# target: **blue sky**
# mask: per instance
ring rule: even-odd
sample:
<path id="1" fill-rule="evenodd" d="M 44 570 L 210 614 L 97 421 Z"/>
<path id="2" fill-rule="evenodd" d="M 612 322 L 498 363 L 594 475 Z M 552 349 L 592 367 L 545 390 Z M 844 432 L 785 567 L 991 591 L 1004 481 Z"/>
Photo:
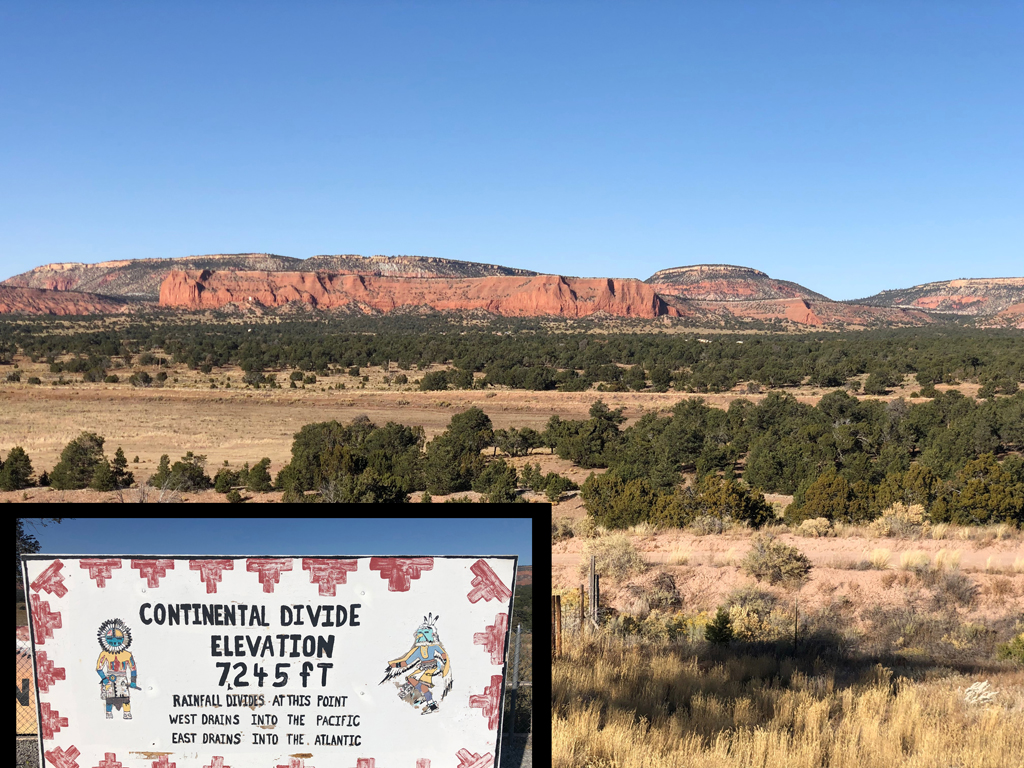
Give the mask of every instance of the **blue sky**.
<path id="1" fill-rule="evenodd" d="M 1019 2 L 917 1 L 540 2 L 182 2 L 45 2 L 0 4 L 0 279 L 43 263 L 255 251 L 305 257 L 321 253 L 414 254 L 489 262 L 564 274 L 645 278 L 659 268 L 705 262 L 747 265 L 843 300 L 944 278 L 1024 275 L 1024 11 Z"/>
<path id="2" fill-rule="evenodd" d="M 532 565 L 531 521 L 527 519 L 431 519 L 421 535 L 410 536 L 408 532 L 419 524 L 400 518 L 381 520 L 304 518 L 264 519 L 119 518 L 115 519 L 90 518 L 68 519 L 59 524 L 48 523 L 44 528 L 36 519 L 26 518 L 25 530 L 37 538 L 44 554 L 93 554 L 328 555 L 385 555 L 389 554 L 458 555 L 519 555 L 519 565 Z"/>

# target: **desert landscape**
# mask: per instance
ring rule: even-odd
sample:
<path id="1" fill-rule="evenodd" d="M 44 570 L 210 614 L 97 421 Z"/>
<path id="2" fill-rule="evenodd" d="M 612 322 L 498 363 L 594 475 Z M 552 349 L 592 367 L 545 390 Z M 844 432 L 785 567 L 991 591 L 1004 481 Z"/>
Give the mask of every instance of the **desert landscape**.
<path id="1" fill-rule="evenodd" d="M 9 364 L 20 372 L 20 382 L 0 380 L 0 455 L 14 445 L 25 448 L 38 470 L 55 466 L 67 442 L 88 429 L 106 437 L 112 448 L 120 446 L 131 461 L 137 479 L 143 480 L 155 472 L 161 454 L 170 454 L 172 459 L 189 451 L 206 456 L 210 469 L 269 458 L 272 476 L 288 462 L 294 435 L 306 424 L 331 420 L 346 422 L 363 415 L 380 426 L 390 421 L 423 428 L 428 441 L 444 431 L 453 415 L 473 407 L 483 409 L 497 429 L 529 427 L 541 431 L 552 416 L 584 420 L 595 399 L 602 399 L 611 409 L 622 409 L 627 427 L 646 413 L 668 414 L 681 401 L 698 398 L 722 410 L 738 399 L 758 404 L 768 392 L 751 393 L 745 381 L 726 392 L 706 393 L 664 392 L 532 391 L 500 386 L 479 390 L 420 391 L 416 383 L 400 385 L 393 382 L 398 366 L 364 366 L 356 378 L 342 371 L 298 388 L 256 389 L 243 383 L 245 371 L 237 366 L 219 366 L 212 376 L 184 365 L 119 365 L 116 357 L 106 373 L 120 378 L 119 383 L 90 382 L 50 371 L 50 364 L 15 354 Z M 0 491 L 0 501 L 52 501 L 113 500 L 121 497 L 84 490 L 59 493 L 53 489 L 36 487 L 17 491 Z M 516 465 L 538 461 L 546 472 L 559 472 L 581 484 L 590 473 L 539 448 L 526 457 L 508 459 Z M 888 402 L 907 398 L 920 386 L 908 376 L 883 395 L 869 396 Z M 814 406 L 829 389 L 808 385 L 786 389 L 799 402 Z M 167 379 L 158 386 L 130 386 L 126 382 L 133 373 L 166 374 Z M 973 398 L 980 388 L 979 383 L 936 384 L 936 392 L 955 390 Z M 454 366 L 433 364 L 409 373 L 417 380 L 430 373 L 452 370 Z M 221 501 L 223 496 L 210 491 L 185 494 L 186 501 Z M 256 495 L 254 501 L 280 501 L 280 492 Z M 582 502 L 575 496 L 563 503 L 582 509 Z M 291 371 L 282 368 L 276 373 L 283 381 Z M 72 360 L 75 356 L 56 356 L 56 362 Z M 861 384 L 868 375 L 853 377 Z"/>
<path id="2" fill-rule="evenodd" d="M 550 758 L 542 728 L 541 758 L 560 768 L 1022 768 L 1024 751 L 1024 297 L 1019 74 L 1024 68 L 1020 3 L 759 3 L 565 3 L 378 3 L 133 4 L 30 4 L 4 17 L 9 68 L 0 146 L 8 148 L 0 232 L 0 503 L 469 504 L 456 517 L 521 503 L 519 517 L 552 514 L 553 695 Z M 530 757 L 469 744 L 446 759 L 463 768 L 530 768 Z M 475 691 L 492 731 L 498 686 Z M 39 758 L 30 768 L 74 762 L 65 744 Z M 289 768 L 324 768 L 320 758 L 297 752 Z M 205 767 L 204 753 L 178 757 L 178 766 Z M 351 755 L 390 768 L 386 752 Z"/>

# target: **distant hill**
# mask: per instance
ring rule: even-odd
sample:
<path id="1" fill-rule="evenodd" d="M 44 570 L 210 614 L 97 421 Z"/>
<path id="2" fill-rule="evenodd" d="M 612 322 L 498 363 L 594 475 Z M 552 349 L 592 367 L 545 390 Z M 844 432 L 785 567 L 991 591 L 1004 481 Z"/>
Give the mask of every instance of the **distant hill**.
<path id="1" fill-rule="evenodd" d="M 172 271 L 183 270 L 293 272 L 311 272 L 324 271 L 339 274 L 424 278 L 439 277 L 473 278 L 493 276 L 536 276 L 536 272 L 487 264 L 418 256 L 387 256 L 329 255 L 315 256 L 305 260 L 272 254 L 258 253 L 218 254 L 161 259 L 142 259 L 110 261 L 95 264 L 73 263 L 55 263 L 41 266 L 3 281 L 4 286 L 87 292 L 108 296 L 155 301 L 159 298 L 161 284 Z"/>
<path id="2" fill-rule="evenodd" d="M 101 262 L 97 264 L 55 263 L 39 267 L 1 282 L 0 314 L 85 314 L 127 312 L 161 307 L 164 311 L 295 309 L 364 314 L 442 312 L 531 317 L 659 319 L 695 328 L 762 328 L 795 329 L 810 327 L 834 330 L 925 325 L 950 319 L 950 315 L 976 315 L 979 325 L 1024 328 L 1024 278 L 959 279 L 888 291 L 857 301 L 836 302 L 797 283 L 774 278 L 754 268 L 723 264 L 699 264 L 662 269 L 644 281 L 611 277 L 589 278 L 567 277 L 496 265 L 421 256 L 318 255 L 304 260 L 267 253 L 245 253 Z"/>
<path id="3" fill-rule="evenodd" d="M 923 325 L 932 322 L 926 312 L 890 307 L 872 307 L 834 302 L 823 295 L 794 282 L 772 278 L 763 272 L 749 267 L 721 264 L 701 264 L 670 268 L 657 272 L 645 281 L 650 286 L 684 317 L 690 317 L 709 326 L 729 320 L 775 322 L 790 326 L 805 326 L 834 328 L 865 328 L 882 325 L 887 326 Z"/>
<path id="4" fill-rule="evenodd" d="M 709 301 L 742 301 L 788 299 L 811 299 L 828 301 L 828 298 L 793 282 L 771 278 L 766 274 L 753 268 L 720 264 L 703 264 L 665 269 L 657 272 L 645 281 L 662 295 Z"/>
<path id="5" fill-rule="evenodd" d="M 131 311 L 134 307 L 133 303 L 120 298 L 103 296 L 93 293 L 88 293 L 15 287 L 0 285 L 0 315 L 5 314 L 55 315 L 60 316 L 97 314 L 102 315 L 116 314 Z"/>
<path id="6" fill-rule="evenodd" d="M 1003 313 L 1020 315 L 1024 304 L 1024 278 L 964 278 L 954 280 L 934 282 L 903 289 L 886 290 L 872 296 L 851 302 L 867 306 L 910 308 L 936 312 L 976 316 L 996 315 Z"/>
<path id="7" fill-rule="evenodd" d="M 516 585 L 532 585 L 532 566 L 519 566 L 517 570 L 516 581 Z"/>
<path id="8" fill-rule="evenodd" d="M 169 259 L 140 259 L 109 261 L 93 264 L 73 263 L 56 263 L 44 265 L 5 280 L 1 285 L 65 291 L 77 291 L 124 298 L 158 301 L 161 283 L 172 270 L 188 269 L 281 271 L 298 269 L 303 260 L 272 254 L 215 254 Z"/>
<path id="9" fill-rule="evenodd" d="M 364 257 L 356 255 L 313 256 L 301 262 L 301 271 L 320 271 L 344 274 L 356 274 L 370 276 L 424 278 L 441 277 L 464 278 L 475 278 L 499 276 L 538 276 L 539 272 L 495 265 L 431 257 L 411 256 L 378 256 Z"/>

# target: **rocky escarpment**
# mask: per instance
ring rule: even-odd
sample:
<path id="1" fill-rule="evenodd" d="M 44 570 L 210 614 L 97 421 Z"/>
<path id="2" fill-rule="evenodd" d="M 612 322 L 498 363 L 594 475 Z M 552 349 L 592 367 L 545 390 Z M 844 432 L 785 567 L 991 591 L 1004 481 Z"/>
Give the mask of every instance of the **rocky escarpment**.
<path id="1" fill-rule="evenodd" d="M 217 254 L 168 259 L 142 259 L 111 261 L 94 264 L 72 263 L 57 263 L 45 265 L 5 280 L 2 285 L 48 289 L 92 292 L 110 296 L 157 300 L 161 285 L 169 273 L 175 270 L 302 272 L 330 272 L 334 273 L 427 278 L 441 277 L 532 276 L 535 272 L 493 265 L 418 256 L 378 256 L 364 257 L 356 255 L 315 256 L 305 260 L 272 254 L 248 253 L 244 254 Z"/>
<path id="2" fill-rule="evenodd" d="M 325 272 L 379 276 L 426 278 L 441 277 L 472 278 L 495 276 L 534 276 L 539 273 L 533 271 L 488 264 L 432 257 L 410 256 L 395 256 L 319 255 L 302 261 L 299 270 L 304 271 Z"/>
<path id="3" fill-rule="evenodd" d="M 866 328 L 882 326 L 917 326 L 931 323 L 935 320 L 926 312 L 901 308 L 875 307 L 847 304 L 827 300 L 777 299 L 773 300 L 728 301 L 687 301 L 685 306 L 695 312 L 720 317 L 725 313 L 740 320 L 791 323 L 795 325 L 830 328 Z M 670 303 L 677 299 L 667 298 Z"/>
<path id="4" fill-rule="evenodd" d="M 81 315 L 121 313 L 131 311 L 139 305 L 135 302 L 88 293 L 27 288 L 12 287 L 0 285 L 0 314 L 65 315 Z"/>
<path id="5" fill-rule="evenodd" d="M 901 289 L 883 291 L 873 296 L 857 300 L 853 303 L 875 306 L 916 308 L 930 311 L 979 316 L 1000 314 L 1024 302 L 1024 278 L 977 278 L 934 282 Z"/>
<path id="6" fill-rule="evenodd" d="M 161 284 L 169 272 L 176 269 L 198 269 L 293 270 L 302 260 L 271 254 L 215 254 L 171 259 L 140 259 L 109 261 L 93 264 L 73 263 L 57 263 L 45 265 L 5 280 L 2 284 L 7 286 L 41 288 L 50 290 L 87 292 L 119 297 L 157 301 Z"/>
<path id="7" fill-rule="evenodd" d="M 770 278 L 767 274 L 752 268 L 719 264 L 704 264 L 671 268 L 659 271 L 646 280 L 659 294 L 708 301 L 756 301 L 786 299 L 811 299 L 828 301 L 827 297 L 792 282 Z"/>
<path id="8" fill-rule="evenodd" d="M 244 305 L 281 306 L 290 302 L 300 302 L 322 309 L 342 309 L 366 312 L 389 312 L 402 309 L 427 308 L 440 311 L 476 310 L 504 316 L 538 316 L 551 315 L 574 318 L 601 313 L 620 317 L 653 318 L 665 315 L 678 316 L 679 312 L 665 303 L 651 288 L 636 280 L 566 278 L 554 275 L 515 277 L 504 276 L 460 279 L 440 278 L 418 279 L 345 274 L 294 272 L 225 272 L 204 270 L 200 271 L 173 271 L 163 282 L 160 292 L 160 306 L 194 309 L 213 309 L 233 304 Z"/>

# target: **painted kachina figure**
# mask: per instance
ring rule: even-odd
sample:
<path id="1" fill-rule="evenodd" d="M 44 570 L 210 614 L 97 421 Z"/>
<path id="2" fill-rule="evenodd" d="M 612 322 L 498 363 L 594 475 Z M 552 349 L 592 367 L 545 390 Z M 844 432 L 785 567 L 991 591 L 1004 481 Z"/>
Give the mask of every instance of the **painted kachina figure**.
<path id="1" fill-rule="evenodd" d="M 101 697 L 105 702 L 107 719 L 113 719 L 112 709 L 116 707 L 123 710 L 124 719 L 131 719 L 129 689 L 141 690 L 137 685 L 137 669 L 133 654 L 128 650 L 132 640 L 130 630 L 121 619 L 111 619 L 103 623 L 98 630 L 97 636 L 101 649 L 96 668 L 101 680 Z M 131 680 L 128 682 L 129 671 Z"/>
<path id="2" fill-rule="evenodd" d="M 413 647 L 403 656 L 388 662 L 389 667 L 381 684 L 406 672 L 405 683 L 396 682 L 399 697 L 416 707 L 425 705 L 420 714 L 427 714 L 438 710 L 438 703 L 434 699 L 432 690 L 439 681 L 444 685 L 440 699 L 443 700 L 451 690 L 452 684 L 450 661 L 440 639 L 435 625 L 439 617 L 431 613 L 415 631 Z"/>

